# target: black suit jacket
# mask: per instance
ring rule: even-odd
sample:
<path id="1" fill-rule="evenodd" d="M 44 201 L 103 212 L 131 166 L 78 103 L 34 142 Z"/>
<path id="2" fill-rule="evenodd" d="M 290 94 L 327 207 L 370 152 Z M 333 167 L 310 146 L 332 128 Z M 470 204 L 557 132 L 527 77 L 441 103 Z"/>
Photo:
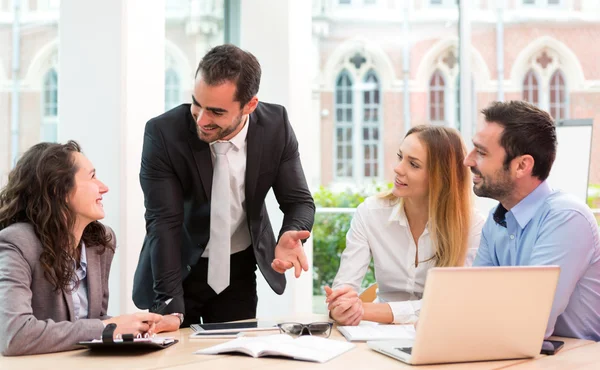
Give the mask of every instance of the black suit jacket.
<path id="1" fill-rule="evenodd" d="M 149 121 L 145 129 L 140 178 L 145 200 L 146 234 L 134 278 L 133 299 L 138 308 L 155 310 L 159 303 L 173 297 L 165 313 L 185 312 L 182 282 L 201 256 L 209 240 L 210 204 L 213 169 L 209 145 L 198 138 L 195 122 L 190 112 L 190 104 L 183 104 Z M 247 138 L 247 159 L 245 181 L 246 214 L 254 253 L 260 270 L 273 290 L 279 294 L 283 293 L 286 283 L 285 276 L 274 271 L 271 266 L 276 242 L 264 202 L 267 192 L 272 188 L 285 217 L 279 235 L 288 230 L 311 230 L 314 220 L 315 206 L 300 163 L 297 140 L 290 124 L 284 107 L 261 102 L 250 116 Z"/>

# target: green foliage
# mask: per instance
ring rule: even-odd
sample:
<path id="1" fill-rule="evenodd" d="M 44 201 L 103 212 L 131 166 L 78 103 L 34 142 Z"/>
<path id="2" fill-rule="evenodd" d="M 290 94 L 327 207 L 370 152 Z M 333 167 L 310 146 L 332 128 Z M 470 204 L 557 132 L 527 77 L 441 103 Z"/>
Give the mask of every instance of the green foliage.
<path id="1" fill-rule="evenodd" d="M 331 286 L 339 267 L 341 255 L 346 245 L 346 235 L 349 230 L 353 213 L 348 212 L 332 213 L 326 213 L 318 212 L 315 217 L 315 223 L 312 230 L 313 250 L 313 295 L 324 295 L 323 286 L 327 285 Z M 322 208 L 356 208 L 368 196 L 378 193 L 391 186 L 384 187 L 375 185 L 371 187 L 355 192 L 349 190 L 342 192 L 333 192 L 322 187 L 313 195 L 316 206 Z M 361 286 L 366 287 L 375 282 L 373 271 L 373 262 L 371 261 L 366 275 Z"/>
<path id="2" fill-rule="evenodd" d="M 594 184 L 592 184 L 588 186 L 587 199 L 587 205 L 591 208 L 600 208 L 600 185 Z"/>
<path id="3" fill-rule="evenodd" d="M 587 203 L 588 206 L 593 209 L 597 209 L 600 208 L 600 185 L 594 184 L 588 186 Z M 600 215 L 595 215 L 595 216 L 597 220 L 599 226 L 600 224 Z"/>

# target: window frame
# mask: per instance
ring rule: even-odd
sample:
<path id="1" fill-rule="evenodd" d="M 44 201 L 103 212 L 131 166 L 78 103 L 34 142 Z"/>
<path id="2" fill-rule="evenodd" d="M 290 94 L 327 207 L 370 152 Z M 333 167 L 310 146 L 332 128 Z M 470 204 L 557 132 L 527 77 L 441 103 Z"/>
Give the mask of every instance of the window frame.
<path id="1" fill-rule="evenodd" d="M 550 75 L 548 86 L 548 111 L 551 115 L 555 121 L 569 119 L 569 94 L 568 90 L 567 81 L 565 74 L 559 67 Z M 563 88 L 564 100 L 556 103 L 552 103 L 553 89 L 553 79 L 556 77 L 562 77 L 562 86 L 558 86 Z M 559 112 L 562 108 L 564 112 L 564 116 L 557 117 L 553 114 L 553 110 L 557 108 Z"/>
<path id="2" fill-rule="evenodd" d="M 333 101 L 334 105 L 333 114 L 333 125 L 334 129 L 333 138 L 334 143 L 333 148 L 333 177 L 334 181 L 345 181 L 352 180 L 355 176 L 354 165 L 353 165 L 356 155 L 354 148 L 354 122 L 356 114 L 354 103 L 356 99 L 354 89 L 355 83 L 350 72 L 345 68 L 338 73 L 335 80 Z M 341 160 L 338 156 L 338 145 L 339 147 L 338 132 L 339 129 L 343 130 L 342 136 L 344 137 L 343 144 L 341 144 L 343 153 Z M 341 161 L 344 167 L 342 176 L 338 172 L 338 167 Z M 342 102 L 338 101 L 339 88 L 342 88 Z M 348 151 L 346 147 L 351 146 L 351 156 L 349 160 L 347 155 Z M 341 79 L 345 77 L 349 83 L 340 85 Z M 344 119 L 349 109 L 351 114 L 350 120 Z M 344 136 L 349 128 L 351 130 L 350 138 Z M 341 114 L 342 120 L 338 120 L 338 110 L 341 109 Z M 350 163 L 350 174 L 348 175 L 348 160 Z M 351 101 L 349 104 L 346 97 L 351 96 Z M 349 91 L 351 95 L 347 95 Z"/>
<path id="3" fill-rule="evenodd" d="M 431 124 L 438 125 L 447 126 L 450 124 L 450 120 L 448 118 L 448 86 L 447 79 L 439 68 L 436 68 L 431 75 L 429 79 L 427 90 L 427 116 L 428 120 Z M 431 93 L 436 91 L 441 92 L 443 97 L 441 104 L 437 103 L 443 110 L 441 119 L 433 119 L 432 114 L 431 116 L 432 104 Z M 432 85 L 435 76 L 439 76 L 442 82 L 442 87 L 443 88 L 439 89 L 439 85 Z M 436 90 L 432 90 L 432 86 L 436 86 Z M 440 109 L 438 106 L 438 110 Z"/>
<path id="4" fill-rule="evenodd" d="M 383 180 L 385 169 L 383 139 L 384 123 L 383 90 L 380 76 L 372 65 L 367 68 L 362 68 L 356 73 L 352 73 L 352 67 L 345 67 L 336 75 L 333 100 L 334 105 L 333 120 L 334 125 L 333 140 L 333 184 L 363 185 L 374 181 L 379 182 Z M 351 161 L 345 154 L 341 160 L 352 167 L 349 176 L 347 169 L 341 177 L 338 172 L 338 167 L 340 163 L 338 156 L 338 132 L 340 128 L 351 129 L 350 138 L 344 137 L 343 147 L 351 146 Z M 365 105 L 365 93 L 373 93 L 373 98 L 376 90 L 378 95 L 377 110 L 377 119 L 375 124 L 364 125 Z M 375 146 L 377 155 L 376 162 L 376 173 L 365 177 L 365 145 Z M 350 83 L 350 94 L 352 101 L 348 106 L 345 101 L 341 106 L 338 100 L 339 80 L 345 73 Z M 377 128 L 377 139 L 369 139 L 365 142 L 363 128 Z M 342 121 L 338 121 L 338 109 L 342 109 L 342 118 L 346 117 L 347 109 L 351 109 L 351 119 L 350 124 L 340 125 Z M 376 89 L 370 89 L 370 78 L 375 78 Z M 343 90 L 343 94 L 347 94 L 348 90 Z"/>
<path id="5" fill-rule="evenodd" d="M 362 78 L 363 84 L 360 91 L 361 99 L 361 111 L 357 118 L 361 129 L 357 133 L 360 138 L 360 148 L 359 153 L 361 161 L 360 176 L 363 180 L 377 180 L 383 178 L 382 171 L 384 163 L 383 158 L 383 145 L 382 138 L 383 124 L 382 126 L 383 119 L 382 115 L 383 111 L 381 81 L 376 71 L 372 68 L 369 68 Z M 377 157 L 374 163 L 371 159 L 370 163 L 375 165 L 376 174 L 367 176 L 365 173 L 367 166 L 365 155 L 365 149 L 367 145 L 372 145 L 373 153 L 377 153 Z M 376 109 L 377 111 L 377 121 L 368 121 L 369 126 L 364 118 L 367 109 Z M 377 139 L 364 139 L 364 129 L 377 129 Z M 373 99 L 376 91 L 379 100 L 375 103 L 367 103 L 365 98 L 366 94 L 373 93 Z M 370 78 L 375 78 L 376 89 L 369 90 Z M 367 108 L 367 104 L 369 104 L 369 108 Z"/>
<path id="6" fill-rule="evenodd" d="M 542 104 L 542 88 L 541 79 L 539 75 L 533 68 L 529 68 L 525 74 L 522 80 L 521 87 L 521 99 L 535 105 L 536 106 L 541 108 Z M 526 89 L 526 85 L 527 81 L 530 76 L 535 79 L 536 88 L 537 92 L 537 103 L 530 100 L 526 99 L 525 95 Z M 531 88 L 527 89 L 528 93 L 533 94 L 534 89 L 533 91 Z"/>
<path id="7" fill-rule="evenodd" d="M 179 105 L 183 102 L 182 96 L 181 79 L 178 72 L 172 67 L 168 67 L 165 71 L 164 102 L 164 110 L 167 111 Z M 174 77 L 176 80 L 176 85 L 174 88 L 169 85 L 168 77 Z M 169 97 L 172 101 L 168 101 L 168 93 L 170 87 L 171 89 Z M 172 95 L 177 96 L 174 99 Z M 175 103 L 173 102 L 178 101 Z"/>
<path id="8" fill-rule="evenodd" d="M 50 142 L 57 142 L 58 138 L 58 73 L 56 67 L 50 67 L 44 75 L 42 83 L 41 104 L 41 114 L 40 137 L 41 141 Z M 48 106 L 51 105 L 50 110 L 51 110 L 50 114 L 47 114 Z M 48 96 L 52 101 L 50 102 L 47 100 Z"/>

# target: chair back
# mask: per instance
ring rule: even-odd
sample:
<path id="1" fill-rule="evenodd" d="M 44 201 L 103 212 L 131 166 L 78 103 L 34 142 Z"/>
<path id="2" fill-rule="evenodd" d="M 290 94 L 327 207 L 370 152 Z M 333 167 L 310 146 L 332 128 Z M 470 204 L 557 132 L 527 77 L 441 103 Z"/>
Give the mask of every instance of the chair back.
<path id="1" fill-rule="evenodd" d="M 374 301 L 376 299 L 377 295 L 377 290 L 378 284 L 374 283 L 365 290 L 359 295 L 359 297 L 363 303 L 370 303 Z"/>

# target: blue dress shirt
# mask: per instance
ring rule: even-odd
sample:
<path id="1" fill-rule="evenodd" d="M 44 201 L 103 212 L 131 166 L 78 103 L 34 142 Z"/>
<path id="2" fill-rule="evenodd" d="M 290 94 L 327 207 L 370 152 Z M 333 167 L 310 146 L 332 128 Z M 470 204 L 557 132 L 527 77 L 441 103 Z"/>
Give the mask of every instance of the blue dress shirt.
<path id="1" fill-rule="evenodd" d="M 559 280 L 545 336 L 555 335 L 600 341 L 600 240 L 597 223 L 589 207 L 570 194 L 552 190 L 545 180 L 532 192 L 508 212 L 501 204 L 491 211 L 482 231 L 481 243 L 473 266 L 517 266 L 558 265 L 561 269 Z"/>
<path id="2" fill-rule="evenodd" d="M 74 288 L 78 280 L 78 287 L 71 292 L 73 302 L 75 318 L 76 320 L 88 318 L 88 308 L 87 275 L 87 265 L 86 248 L 82 241 L 80 261 L 79 267 L 77 267 L 77 263 L 75 261 L 75 280 L 71 283 L 71 287 Z"/>

